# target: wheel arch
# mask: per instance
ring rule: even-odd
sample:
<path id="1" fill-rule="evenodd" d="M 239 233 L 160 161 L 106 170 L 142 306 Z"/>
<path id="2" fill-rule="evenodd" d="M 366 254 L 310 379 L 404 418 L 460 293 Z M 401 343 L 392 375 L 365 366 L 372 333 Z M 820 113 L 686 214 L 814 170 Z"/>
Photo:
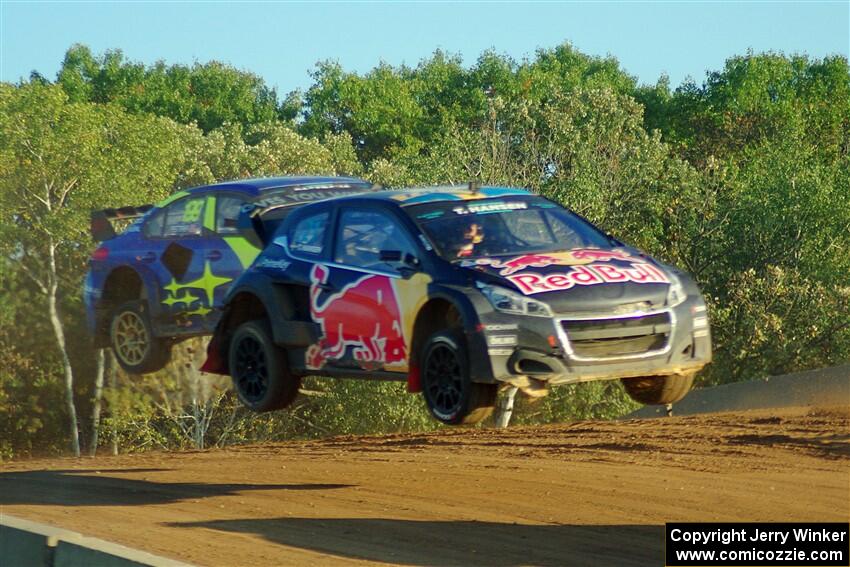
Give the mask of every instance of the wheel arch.
<path id="1" fill-rule="evenodd" d="M 420 355 L 427 339 L 436 332 L 454 325 L 461 330 L 466 342 L 472 380 L 476 382 L 491 383 L 495 381 L 487 354 L 485 338 L 478 330 L 479 319 L 471 302 L 462 292 L 455 290 L 449 290 L 445 292 L 429 293 L 430 298 L 418 311 L 414 324 L 409 353 L 408 392 L 421 392 L 420 375 Z"/>
<path id="2" fill-rule="evenodd" d="M 146 294 L 145 289 L 144 281 L 136 269 L 126 265 L 121 265 L 111 270 L 105 279 L 101 299 L 101 301 L 128 301 L 136 299 L 143 299 Z"/>
<path id="3" fill-rule="evenodd" d="M 108 331 L 113 310 L 123 303 L 129 301 L 147 299 L 149 286 L 144 276 L 137 269 L 125 264 L 117 266 L 110 270 L 104 281 L 101 294 L 95 305 L 95 338 L 96 346 L 104 347 L 109 345 Z"/>
<path id="4" fill-rule="evenodd" d="M 264 319 L 269 323 L 275 343 L 285 348 L 292 347 L 305 347 L 318 340 L 317 326 L 309 322 L 297 320 L 294 295 L 287 285 L 264 280 L 258 285 L 250 280 L 234 287 L 228 294 L 223 313 L 216 328 L 211 348 L 215 350 L 215 360 L 208 365 L 209 371 L 226 373 L 228 352 L 232 335 L 239 326 L 251 320 Z M 213 351 L 209 359 L 213 359 Z"/>
<path id="5" fill-rule="evenodd" d="M 432 297 L 420 309 L 414 322 L 410 348 L 410 367 L 419 367 L 421 351 L 426 340 L 437 331 L 452 326 L 452 323 L 462 323 L 461 315 L 455 304 L 445 297 Z"/>

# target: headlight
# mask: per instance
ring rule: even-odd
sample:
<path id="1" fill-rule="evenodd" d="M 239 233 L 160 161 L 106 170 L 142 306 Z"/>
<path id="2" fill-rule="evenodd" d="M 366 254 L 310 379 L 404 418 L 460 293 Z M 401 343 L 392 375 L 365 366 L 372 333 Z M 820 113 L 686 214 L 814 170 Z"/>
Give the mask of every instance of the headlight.
<path id="1" fill-rule="evenodd" d="M 674 307 L 679 305 L 684 302 L 687 297 L 687 295 L 679 278 L 675 274 L 669 274 L 670 279 L 670 283 L 667 295 L 666 302 L 668 307 Z"/>
<path id="2" fill-rule="evenodd" d="M 497 286 L 493 286 L 477 282 L 477 286 L 497 311 L 514 314 L 546 317 L 550 317 L 553 315 L 549 306 L 541 302 L 521 295 L 505 288 Z"/>

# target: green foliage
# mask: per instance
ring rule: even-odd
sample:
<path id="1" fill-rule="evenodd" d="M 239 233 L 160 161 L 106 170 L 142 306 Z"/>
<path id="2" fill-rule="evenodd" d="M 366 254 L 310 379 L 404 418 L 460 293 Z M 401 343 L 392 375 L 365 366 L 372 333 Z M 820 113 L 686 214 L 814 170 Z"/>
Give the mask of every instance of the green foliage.
<path id="1" fill-rule="evenodd" d="M 327 148 L 314 139 L 304 138 L 289 126 L 281 123 L 263 123 L 244 128 L 239 124 L 227 124 L 204 137 L 202 149 L 198 158 L 206 165 L 209 177 L 208 181 L 263 176 L 300 174 L 306 172 L 313 174 L 334 174 L 339 167 L 344 173 L 358 168 L 356 162 L 351 156 L 352 149 L 347 155 L 343 146 L 346 139 L 344 135 L 334 136 L 335 145 Z"/>
<path id="2" fill-rule="evenodd" d="M 727 285 L 727 297 L 714 305 L 711 311 L 717 349 L 714 362 L 704 374 L 704 382 L 716 384 L 730 381 L 730 377 L 778 375 L 801 370 L 835 365 L 850 359 L 850 287 L 846 278 L 825 284 L 804 276 L 800 270 L 769 266 L 762 270 L 750 269 L 735 275 Z"/>
<path id="3" fill-rule="evenodd" d="M 539 50 L 534 60 L 518 64 L 509 58 L 490 52 L 483 54 L 472 68 L 464 69 L 460 58 L 438 51 L 414 68 L 403 66 L 396 68 L 383 63 L 364 75 L 345 72 L 337 62 L 322 62 L 313 73 L 314 84 L 304 95 L 302 133 L 322 139 L 330 133 L 349 132 L 356 144 L 358 154 L 365 164 L 377 159 L 402 159 L 431 153 L 434 146 L 456 127 L 481 128 L 490 118 L 490 99 L 499 96 L 508 104 L 529 102 L 533 105 L 545 105 L 553 93 L 569 93 L 578 88 L 609 88 L 618 93 L 629 93 L 634 86 L 634 79 L 621 71 L 615 59 L 588 57 L 566 44 L 551 50 Z"/>
<path id="4" fill-rule="evenodd" d="M 27 311 L 43 305 L 43 300 L 34 290 L 24 275 L 14 269 L 14 264 L 5 260 L 0 260 L 0 321 L 0 460 L 17 455 L 30 455 L 53 452 L 65 445 L 63 427 L 65 415 L 61 409 L 62 389 L 55 375 L 62 370 L 54 353 L 48 324 L 26 317 Z M 23 333 L 18 322 L 29 325 Z"/>
<path id="5" fill-rule="evenodd" d="M 142 64 L 127 61 L 120 50 L 109 51 L 96 58 L 86 46 L 76 45 L 69 49 L 58 75 L 57 82 L 74 102 L 115 103 L 131 113 L 149 113 L 167 117 L 181 123 L 195 123 L 206 133 L 229 122 L 247 125 L 276 120 L 279 112 L 275 90 L 267 88 L 260 77 L 214 61 L 204 64 L 166 66 L 162 61 L 148 67 Z"/>
<path id="6" fill-rule="evenodd" d="M 403 383 L 393 382 L 376 382 L 357 380 L 336 380 L 330 381 L 313 379 L 304 384 L 307 389 L 314 392 L 307 403 L 292 411 L 292 416 L 307 427 L 302 429 L 304 433 L 360 434 L 388 432 L 422 431 L 436 428 L 436 424 L 430 416 L 421 397 L 407 394 Z"/>
<path id="7" fill-rule="evenodd" d="M 535 400 L 517 396 L 512 424 L 556 423 L 571 420 L 610 419 L 619 417 L 637 409 L 641 406 L 629 398 L 618 380 L 569 385 L 553 388 L 545 398 Z"/>

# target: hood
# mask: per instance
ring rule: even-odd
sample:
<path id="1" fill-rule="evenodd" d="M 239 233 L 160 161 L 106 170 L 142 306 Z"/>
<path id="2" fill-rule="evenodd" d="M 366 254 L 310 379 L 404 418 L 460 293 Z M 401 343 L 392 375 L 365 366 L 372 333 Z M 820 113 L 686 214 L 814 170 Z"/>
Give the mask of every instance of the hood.
<path id="1" fill-rule="evenodd" d="M 580 248 L 566 251 L 497 256 L 462 261 L 461 266 L 474 273 L 475 279 L 486 284 L 501 285 L 548 304 L 555 312 L 602 311 L 645 310 L 665 305 L 669 285 L 676 279 L 671 272 L 658 262 L 636 250 L 628 248 L 594 249 Z"/>

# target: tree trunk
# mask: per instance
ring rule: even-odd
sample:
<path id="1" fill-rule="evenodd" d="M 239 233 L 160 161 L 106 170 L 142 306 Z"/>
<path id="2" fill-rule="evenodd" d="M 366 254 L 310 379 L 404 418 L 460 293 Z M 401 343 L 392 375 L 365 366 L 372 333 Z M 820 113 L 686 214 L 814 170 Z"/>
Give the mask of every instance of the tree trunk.
<path id="1" fill-rule="evenodd" d="M 96 456 L 99 439 L 99 435 L 103 388 L 105 368 L 105 360 L 104 349 L 97 349 L 96 354 L 96 366 L 95 387 L 92 414 L 92 430 L 89 453 L 92 457 Z"/>
<path id="2" fill-rule="evenodd" d="M 74 399 L 74 382 L 73 371 L 68 354 L 64 330 L 57 307 L 58 278 L 55 255 L 55 244 L 52 238 L 48 242 L 49 275 L 48 296 L 48 305 L 49 315 L 61 357 L 64 373 L 65 391 L 72 450 L 76 457 L 80 457 L 80 450 L 78 424 Z"/>
<path id="3" fill-rule="evenodd" d="M 107 360 L 106 371 L 108 378 L 108 384 L 113 396 L 116 396 L 117 386 L 117 364 L 115 364 L 111 350 L 105 348 L 105 356 Z M 116 457 L 119 453 L 119 445 L 117 423 L 115 416 L 114 409 L 110 407 L 111 423 L 111 454 Z"/>

